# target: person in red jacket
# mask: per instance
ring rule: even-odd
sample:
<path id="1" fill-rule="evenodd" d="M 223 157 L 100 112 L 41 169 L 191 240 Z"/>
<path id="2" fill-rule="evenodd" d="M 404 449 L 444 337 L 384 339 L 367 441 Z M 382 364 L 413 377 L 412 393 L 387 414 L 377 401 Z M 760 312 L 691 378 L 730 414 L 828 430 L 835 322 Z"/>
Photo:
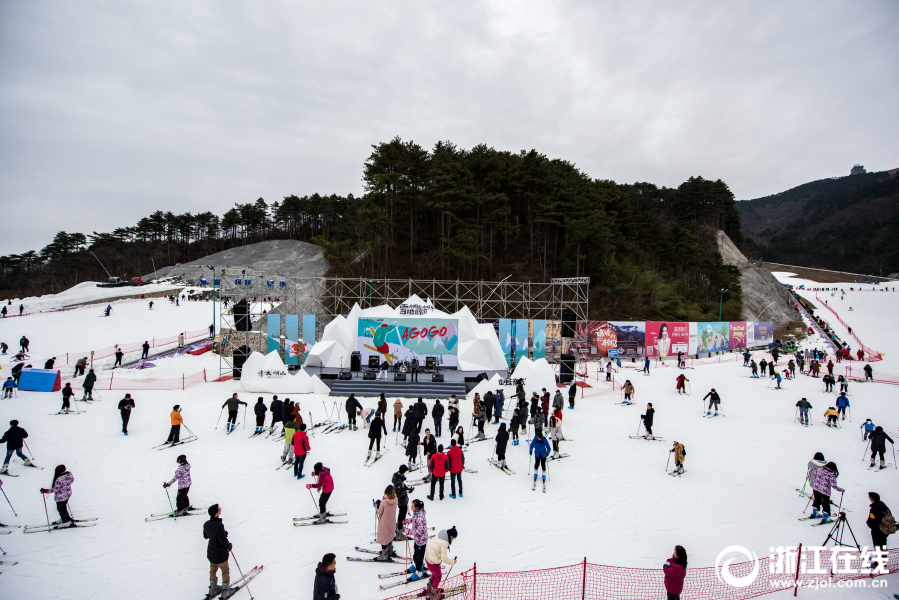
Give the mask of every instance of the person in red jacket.
<path id="1" fill-rule="evenodd" d="M 301 479 L 306 476 L 302 472 L 304 462 L 311 449 L 308 436 L 305 432 L 306 428 L 306 424 L 300 424 L 295 432 L 293 436 L 293 445 L 295 457 L 294 464 L 294 475 L 297 480 Z"/>
<path id="2" fill-rule="evenodd" d="M 320 512 L 317 516 L 318 518 L 317 522 L 322 523 L 327 522 L 327 517 L 332 515 L 326 511 L 326 505 L 334 489 L 334 484 L 329 469 L 325 467 L 319 462 L 314 465 L 313 475 L 317 478 L 319 482 L 305 485 L 307 489 L 321 489 L 321 495 L 319 501 Z"/>
<path id="3" fill-rule="evenodd" d="M 435 486 L 439 480 L 439 496 L 440 500 L 444 500 L 444 488 L 446 471 L 450 469 L 450 460 L 444 452 L 444 446 L 439 444 L 438 451 L 431 458 L 429 462 L 430 480 L 430 495 L 427 497 L 430 502 L 434 500 Z"/>
<path id="4" fill-rule="evenodd" d="M 686 389 L 685 382 L 690 381 L 681 373 L 676 379 L 677 384 L 676 387 L 678 394 L 686 394 Z"/>
<path id="5" fill-rule="evenodd" d="M 457 445 L 457 442 L 454 438 L 451 442 L 451 446 L 447 454 L 449 459 L 451 480 L 451 489 L 450 498 L 456 499 L 456 482 L 458 479 L 459 491 L 459 498 L 463 497 L 462 479 L 461 475 L 464 469 L 465 459 L 462 448 Z"/>
<path id="6" fill-rule="evenodd" d="M 664 582 L 667 593 L 667 600 L 680 600 L 680 595 L 682 591 L 687 565 L 687 554 L 683 546 L 677 545 L 674 550 L 674 555 L 666 561 L 663 567 L 664 575 Z"/>

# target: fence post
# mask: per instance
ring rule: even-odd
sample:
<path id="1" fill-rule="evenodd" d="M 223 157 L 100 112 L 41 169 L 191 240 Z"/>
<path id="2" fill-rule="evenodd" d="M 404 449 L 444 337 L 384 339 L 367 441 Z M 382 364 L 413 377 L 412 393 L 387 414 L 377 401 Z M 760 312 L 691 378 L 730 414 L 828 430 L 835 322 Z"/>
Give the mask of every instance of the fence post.
<path id="1" fill-rule="evenodd" d="M 477 570 L 476 563 L 474 563 L 473 568 L 474 573 L 473 574 L 473 600 L 477 600 Z"/>
<path id="2" fill-rule="evenodd" d="M 109 388 L 110 392 L 112 389 L 112 384 L 114 377 L 114 371 L 113 373 L 112 371 L 110 381 Z"/>
<path id="3" fill-rule="evenodd" d="M 185 386 L 185 377 L 183 373 L 182 375 L 182 390 L 186 389 Z"/>
<path id="4" fill-rule="evenodd" d="M 583 563 L 583 568 L 582 591 L 582 600 L 585 600 L 586 586 L 587 560 L 585 556 Z"/>
<path id="5" fill-rule="evenodd" d="M 798 580 L 799 572 L 801 557 L 802 544 L 800 544 L 798 548 L 797 560 L 796 567 L 796 576 L 794 582 L 794 597 L 798 596 L 797 595 L 798 589 Z"/>

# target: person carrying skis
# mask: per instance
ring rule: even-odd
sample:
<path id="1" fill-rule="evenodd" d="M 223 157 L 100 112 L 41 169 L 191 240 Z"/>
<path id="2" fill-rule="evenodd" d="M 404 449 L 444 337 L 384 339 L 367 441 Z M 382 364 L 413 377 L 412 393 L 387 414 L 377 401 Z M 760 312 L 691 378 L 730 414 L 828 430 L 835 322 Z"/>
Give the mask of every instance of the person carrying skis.
<path id="1" fill-rule="evenodd" d="M 564 438 L 562 430 L 562 422 L 560 418 L 554 416 L 550 418 L 549 425 L 549 431 L 552 442 L 552 446 L 553 452 L 551 456 L 552 459 L 556 459 L 560 457 L 560 443 Z"/>
<path id="2" fill-rule="evenodd" d="M 180 429 L 184 419 L 180 413 L 180 405 L 174 405 L 172 412 L 170 414 L 171 429 L 166 443 L 174 444 L 179 442 L 180 438 Z"/>
<path id="3" fill-rule="evenodd" d="M 400 398 L 396 398 L 393 406 L 394 410 L 394 416 L 392 432 L 396 432 L 401 428 L 402 424 L 403 406 L 402 402 Z"/>
<path id="4" fill-rule="evenodd" d="M 845 420 L 846 409 L 850 404 L 845 392 L 841 392 L 836 401 L 837 411 L 842 415 L 841 420 Z"/>
<path id="5" fill-rule="evenodd" d="M 256 419 L 256 425 L 254 430 L 254 434 L 259 434 L 263 432 L 264 426 L 265 414 L 268 410 L 264 403 L 264 399 L 260 396 L 257 400 L 257 402 L 254 406 L 254 412 Z M 230 417 L 230 410 L 229 415 Z"/>
<path id="6" fill-rule="evenodd" d="M 223 403 L 222 408 L 228 407 L 228 419 L 226 423 L 226 429 L 229 433 L 236 429 L 236 423 L 239 407 L 241 405 L 247 406 L 247 403 L 242 401 L 237 398 L 238 394 L 236 392 L 232 394 L 232 396 Z"/>
<path id="7" fill-rule="evenodd" d="M 131 411 L 135 407 L 135 403 L 130 393 L 126 393 L 124 398 L 118 403 L 118 407 L 122 421 L 122 433 L 127 436 L 128 434 L 127 429 L 128 423 L 130 419 Z"/>
<path id="8" fill-rule="evenodd" d="M 430 474 L 430 494 L 427 499 L 433 502 L 434 498 L 435 487 L 439 481 L 439 497 L 441 501 L 444 499 L 444 488 L 446 471 L 450 469 L 450 463 L 449 459 L 443 451 L 444 449 L 443 445 L 439 445 L 435 454 L 429 460 L 428 467 Z"/>
<path id="9" fill-rule="evenodd" d="M 305 485 L 309 489 L 321 489 L 321 494 L 319 500 L 319 508 L 320 512 L 317 516 L 317 523 L 325 523 L 329 514 L 326 509 L 327 503 L 334 489 L 334 484 L 329 468 L 323 466 L 321 462 L 314 464 L 313 476 L 317 478 L 318 482 Z"/>
<path id="10" fill-rule="evenodd" d="M 866 441 L 874 430 L 876 426 L 870 419 L 866 419 L 865 423 L 864 423 L 859 427 L 862 431 L 863 435 L 863 441 Z"/>
<path id="11" fill-rule="evenodd" d="M 302 423 L 297 425 L 297 429 L 293 435 L 292 445 L 294 450 L 294 476 L 298 481 L 306 476 L 302 472 L 304 463 L 307 455 L 311 450 L 310 442 L 306 430 L 306 425 Z"/>
<path id="12" fill-rule="evenodd" d="M 644 426 L 646 430 L 645 439 L 654 439 L 652 432 L 652 427 L 654 416 L 654 410 L 651 403 L 648 403 L 646 413 L 640 416 L 642 420 Z"/>
<path id="13" fill-rule="evenodd" d="M 357 430 L 356 419 L 357 411 L 362 410 L 362 406 L 352 392 L 345 402 L 345 408 L 347 416 L 349 428 L 354 431 Z"/>
<path id="14" fill-rule="evenodd" d="M 426 567 L 430 574 L 429 582 L 423 593 L 428 600 L 439 600 L 440 583 L 442 576 L 441 562 L 453 566 L 456 562 L 456 558 L 449 558 L 448 551 L 452 543 L 458 536 L 455 526 L 449 529 L 440 531 L 436 536 L 428 540 L 425 551 L 425 561 Z"/>
<path id="15" fill-rule="evenodd" d="M 282 422 L 283 416 L 282 409 L 283 411 L 283 402 L 279 400 L 277 395 L 274 395 L 270 404 L 269 407 L 272 417 L 271 425 L 269 429 L 269 433 L 273 433 L 276 423 Z"/>
<path id="16" fill-rule="evenodd" d="M 391 482 L 396 493 L 398 512 L 396 527 L 397 538 L 405 539 L 405 535 L 403 532 L 403 524 L 407 513 L 409 501 L 408 493 L 414 490 L 414 488 L 406 484 L 406 474 L 410 468 L 404 464 L 393 474 Z"/>
<path id="17" fill-rule="evenodd" d="M 497 458 L 497 462 L 501 468 L 506 468 L 505 456 L 506 454 L 506 449 L 509 438 L 509 434 L 506 429 L 506 423 L 501 423 L 495 438 L 496 445 L 495 448 Z M 517 439 L 517 432 L 516 435 L 516 441 Z"/>
<path id="18" fill-rule="evenodd" d="M 686 382 L 689 381 L 684 374 L 680 374 L 676 379 L 677 384 L 676 385 L 676 389 L 679 394 L 686 394 Z"/>
<path id="19" fill-rule="evenodd" d="M 626 380 L 623 390 L 624 392 L 624 401 L 623 403 L 628 405 L 632 404 L 632 397 L 635 392 L 635 388 L 630 380 Z"/>
<path id="20" fill-rule="evenodd" d="M 370 441 L 366 463 L 371 457 L 372 447 L 377 443 L 377 447 L 375 459 L 376 461 L 381 456 L 380 451 L 381 435 L 382 429 L 385 436 L 386 434 L 386 426 L 380 412 L 376 412 L 374 417 L 371 422 L 369 430 L 369 435 Z"/>
<path id="21" fill-rule="evenodd" d="M 464 453 L 461 447 L 457 445 L 456 440 L 451 440 L 451 446 L 447 454 L 450 464 L 451 492 L 449 497 L 456 500 L 456 483 L 458 480 L 458 488 L 459 490 L 458 497 L 463 498 L 462 473 L 464 469 L 465 461 Z"/>
<path id="22" fill-rule="evenodd" d="M 815 480 L 813 485 L 814 495 L 812 518 L 822 517 L 821 525 L 832 522 L 830 518 L 830 500 L 831 488 L 844 492 L 844 489 L 836 485 L 836 479 L 840 475 L 835 462 L 829 462 L 816 472 Z M 818 510 L 823 504 L 823 512 L 819 514 Z"/>
<path id="23" fill-rule="evenodd" d="M 322 560 L 317 566 L 315 570 L 315 574 L 313 594 L 313 600 L 340 600 L 334 574 L 336 569 L 336 555 L 332 553 L 328 553 L 323 556 Z"/>
<path id="24" fill-rule="evenodd" d="M 442 434 L 442 423 L 445 409 L 443 405 L 441 404 L 439 399 L 437 399 L 432 409 L 431 414 L 435 428 L 435 436 L 439 438 Z"/>
<path id="25" fill-rule="evenodd" d="M 809 409 L 813 408 L 806 398 L 802 398 L 796 405 L 799 409 L 799 417 L 800 423 L 807 426 L 809 424 L 809 420 L 808 413 Z"/>
<path id="26" fill-rule="evenodd" d="M 544 438 L 542 430 L 537 430 L 535 435 L 531 442 L 529 449 L 529 454 L 535 457 L 533 486 L 532 490 L 536 488 L 538 466 L 542 470 L 543 481 L 545 489 L 546 473 L 546 459 L 550 452 L 550 446 L 547 440 Z"/>
<path id="27" fill-rule="evenodd" d="M 32 461 L 24 455 L 22 450 L 24 439 L 28 437 L 28 433 L 22 428 L 18 426 L 19 422 L 15 419 L 10 421 L 10 427 L 3 435 L 0 439 L 0 443 L 6 442 L 7 446 L 5 458 L 2 467 L 0 467 L 0 473 L 4 474 L 8 473 L 8 464 L 13 454 L 16 454 L 23 461 L 26 466 L 33 466 Z"/>
<path id="28" fill-rule="evenodd" d="M 381 562 L 391 562 L 391 559 L 397 556 L 392 545 L 396 535 L 396 527 L 397 499 L 395 489 L 393 485 L 388 485 L 381 500 L 377 500 L 373 504 L 376 510 L 377 518 L 377 523 L 376 542 L 381 545 L 381 551 L 374 560 Z"/>
<path id="29" fill-rule="evenodd" d="M 191 466 L 187 460 L 185 455 L 181 455 L 176 459 L 178 466 L 172 479 L 168 482 L 163 484 L 163 488 L 169 488 L 177 479 L 178 483 L 178 490 L 176 498 L 176 508 L 174 516 L 183 516 L 190 510 L 196 510 L 191 505 L 188 496 L 190 487 L 192 482 L 190 474 Z"/>
<path id="30" fill-rule="evenodd" d="M 686 456 L 685 447 L 677 441 L 674 441 L 673 446 L 669 453 L 675 453 L 675 470 L 671 474 L 676 474 L 681 475 L 684 471 L 683 466 L 683 462 Z"/>
<path id="31" fill-rule="evenodd" d="M 66 383 L 62 391 L 62 406 L 60 412 L 63 413 L 68 413 L 70 408 L 70 400 L 74 393 L 70 383 Z"/>
<path id="32" fill-rule="evenodd" d="M 67 508 L 67 504 L 72 495 L 72 491 L 71 487 L 74 481 L 73 475 L 66 469 L 65 465 L 58 465 L 55 470 L 53 481 L 51 488 L 41 488 L 41 493 L 46 494 L 53 493 L 60 519 L 50 524 L 53 525 L 68 526 L 71 527 L 76 526 Z"/>
<path id="33" fill-rule="evenodd" d="M 228 538 L 228 533 L 225 529 L 221 517 L 221 507 L 217 504 L 213 504 L 207 511 L 210 517 L 203 527 L 203 537 L 208 540 L 207 551 L 207 558 L 210 564 L 209 578 L 210 580 L 207 600 L 220 593 L 219 598 L 226 598 L 232 595 L 230 588 L 229 554 L 233 547 Z M 222 585 L 218 587 L 217 580 L 218 571 L 221 571 Z"/>
<path id="34" fill-rule="evenodd" d="M 408 578 L 410 582 L 419 580 L 431 574 L 424 571 L 424 559 L 426 547 L 429 539 L 426 513 L 424 507 L 424 503 L 420 500 L 416 499 L 412 501 L 412 513 L 409 519 L 404 519 L 403 524 L 407 527 L 407 531 L 412 534 L 414 547 L 413 552 L 413 563 L 407 571 L 413 574 Z"/>
<path id="35" fill-rule="evenodd" d="M 888 441 L 893 445 L 893 441 L 883 429 L 883 428 L 878 425 L 870 435 L 871 451 L 871 460 L 869 468 L 873 468 L 875 465 L 875 455 L 879 453 L 880 457 L 880 469 L 886 468 L 884 453 L 885 455 L 885 442 Z"/>
<path id="36" fill-rule="evenodd" d="M 828 427 L 837 427 L 839 414 L 834 407 L 829 407 L 827 411 L 825 411 L 824 415 L 827 419 L 826 423 Z"/>

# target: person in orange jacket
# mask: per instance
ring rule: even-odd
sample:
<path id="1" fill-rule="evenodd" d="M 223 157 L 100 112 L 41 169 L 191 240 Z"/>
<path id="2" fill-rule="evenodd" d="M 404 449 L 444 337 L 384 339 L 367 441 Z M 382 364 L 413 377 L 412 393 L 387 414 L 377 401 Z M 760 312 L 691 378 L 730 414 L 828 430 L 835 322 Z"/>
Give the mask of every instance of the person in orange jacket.
<path id="1" fill-rule="evenodd" d="M 171 425 L 171 430 L 166 443 L 178 443 L 180 438 L 180 428 L 183 423 L 183 419 L 180 412 L 180 405 L 175 405 L 170 415 Z"/>

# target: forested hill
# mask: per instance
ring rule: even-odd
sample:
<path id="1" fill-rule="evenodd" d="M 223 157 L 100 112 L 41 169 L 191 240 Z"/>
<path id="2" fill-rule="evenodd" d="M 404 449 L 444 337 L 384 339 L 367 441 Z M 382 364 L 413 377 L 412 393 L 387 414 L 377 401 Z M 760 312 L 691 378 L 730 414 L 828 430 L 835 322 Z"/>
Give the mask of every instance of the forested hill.
<path id="1" fill-rule="evenodd" d="M 899 174 L 897 170 L 886 171 L 819 180 L 802 185 L 779 194 L 753 200 L 737 202 L 745 236 L 744 247 L 747 253 L 773 262 L 877 275 L 882 268 L 884 274 L 899 271 Z"/>
<path id="2" fill-rule="evenodd" d="M 209 212 L 197 215 L 155 212 L 133 226 L 90 235 L 62 232 L 43 250 L 0 258 L 0 283 L 6 295 L 57 291 L 80 281 L 105 279 L 105 274 L 87 249 L 96 254 L 115 275 L 147 273 L 151 257 L 158 266 L 193 260 L 228 247 L 270 239 L 300 239 L 323 245 L 333 275 L 370 277 L 545 281 L 553 277 L 591 277 L 590 317 L 610 319 L 718 320 L 719 289 L 726 288 L 722 319 L 740 319 L 741 301 L 738 269 L 723 264 L 716 250 L 715 231 L 722 228 L 738 246 L 743 241 L 734 196 L 724 182 L 692 177 L 676 188 L 658 187 L 650 183 L 623 184 L 593 178 L 565 160 L 549 158 L 535 151 L 514 153 L 479 145 L 469 150 L 442 141 L 429 150 L 398 138 L 375 146 L 362 168 L 364 191 L 362 197 L 328 195 L 288 196 L 271 204 L 262 199 L 232 207 L 220 217 Z"/>

